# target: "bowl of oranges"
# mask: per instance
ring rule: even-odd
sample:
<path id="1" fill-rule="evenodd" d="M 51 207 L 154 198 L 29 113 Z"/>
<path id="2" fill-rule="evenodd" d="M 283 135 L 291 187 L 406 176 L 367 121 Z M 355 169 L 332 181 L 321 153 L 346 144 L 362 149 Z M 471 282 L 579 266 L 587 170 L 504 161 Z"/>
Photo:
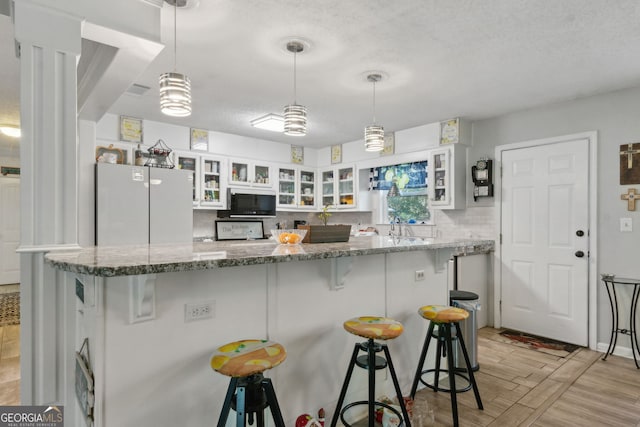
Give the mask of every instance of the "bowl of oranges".
<path id="1" fill-rule="evenodd" d="M 271 230 L 272 237 L 277 243 L 287 245 L 293 245 L 301 243 L 306 234 L 307 230 L 295 229 L 281 229 L 277 230 Z"/>

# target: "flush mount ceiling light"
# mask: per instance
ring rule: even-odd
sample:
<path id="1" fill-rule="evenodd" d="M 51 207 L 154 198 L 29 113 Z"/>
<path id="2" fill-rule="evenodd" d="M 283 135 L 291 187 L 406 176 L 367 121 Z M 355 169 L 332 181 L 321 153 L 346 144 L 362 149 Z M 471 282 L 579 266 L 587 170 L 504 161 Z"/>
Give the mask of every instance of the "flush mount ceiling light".
<path id="1" fill-rule="evenodd" d="M 186 75 L 176 72 L 177 54 L 177 7 L 186 5 L 180 0 L 164 0 L 169 4 L 174 6 L 174 71 L 161 74 L 159 79 L 160 91 L 160 104 L 161 112 L 169 116 L 184 117 L 191 115 L 191 87 L 190 80 Z"/>
<path id="2" fill-rule="evenodd" d="M 250 122 L 252 126 L 258 128 L 271 131 L 283 133 L 284 129 L 284 120 L 283 116 L 272 113 L 263 116 L 255 119 Z"/>
<path id="3" fill-rule="evenodd" d="M 304 50 L 304 44 L 298 41 L 291 41 L 287 43 L 286 47 L 288 51 L 294 53 L 294 70 L 293 87 L 294 99 L 293 104 L 290 104 L 284 107 L 284 133 L 287 135 L 298 136 L 302 136 L 306 135 L 307 115 L 307 111 L 306 106 L 298 105 L 296 99 L 296 94 L 297 90 L 296 83 L 296 65 L 297 54 Z"/>
<path id="4" fill-rule="evenodd" d="M 384 127 L 376 124 L 376 107 L 375 88 L 376 82 L 379 82 L 382 78 L 382 74 L 372 73 L 367 76 L 367 80 L 373 83 L 373 124 L 366 127 L 364 132 L 365 136 L 365 150 L 369 152 L 378 152 L 383 150 L 384 146 Z"/>
<path id="5" fill-rule="evenodd" d="M 15 138 L 20 138 L 21 136 L 21 130 L 19 127 L 11 125 L 0 125 L 0 132 L 7 136 Z"/>

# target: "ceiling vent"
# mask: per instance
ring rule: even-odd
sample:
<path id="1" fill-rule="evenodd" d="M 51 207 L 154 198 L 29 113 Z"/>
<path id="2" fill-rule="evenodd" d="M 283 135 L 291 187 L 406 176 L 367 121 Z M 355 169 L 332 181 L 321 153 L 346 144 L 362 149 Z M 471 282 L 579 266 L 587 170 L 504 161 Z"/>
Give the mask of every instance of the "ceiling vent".
<path id="1" fill-rule="evenodd" d="M 146 86 L 134 83 L 127 89 L 126 93 L 131 95 L 140 96 L 144 95 L 144 94 L 151 88 Z"/>
<path id="2" fill-rule="evenodd" d="M 199 4 L 199 0 L 164 0 L 166 3 L 173 7 L 174 5 L 179 8 L 183 8 L 187 9 L 192 8 L 198 5 Z"/>

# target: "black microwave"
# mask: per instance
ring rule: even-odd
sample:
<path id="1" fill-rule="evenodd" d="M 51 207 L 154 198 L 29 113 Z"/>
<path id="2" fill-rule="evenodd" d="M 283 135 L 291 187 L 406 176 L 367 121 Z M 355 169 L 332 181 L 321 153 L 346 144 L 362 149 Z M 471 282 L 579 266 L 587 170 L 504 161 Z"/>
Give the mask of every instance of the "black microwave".
<path id="1" fill-rule="evenodd" d="M 276 195 L 272 192 L 263 192 L 241 189 L 228 189 L 228 210 L 223 212 L 219 211 L 218 214 L 219 217 L 276 217 Z"/>

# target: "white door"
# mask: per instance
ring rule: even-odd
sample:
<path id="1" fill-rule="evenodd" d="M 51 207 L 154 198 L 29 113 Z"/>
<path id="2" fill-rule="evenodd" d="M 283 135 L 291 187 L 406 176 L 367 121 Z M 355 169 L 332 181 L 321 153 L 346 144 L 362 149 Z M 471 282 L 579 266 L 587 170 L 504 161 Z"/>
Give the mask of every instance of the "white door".
<path id="1" fill-rule="evenodd" d="M 588 306 L 589 172 L 589 142 L 586 138 L 576 140 L 503 151 L 501 160 L 503 168 L 502 185 L 502 203 L 501 292 L 502 326 L 513 329 L 584 346 L 588 346 Z"/>
<path id="2" fill-rule="evenodd" d="M 20 279 L 20 269 L 19 256 L 16 252 L 19 244 L 20 232 L 20 182 L 18 178 L 12 178 L 0 177 L 0 285 L 7 284 L 19 283 Z"/>

